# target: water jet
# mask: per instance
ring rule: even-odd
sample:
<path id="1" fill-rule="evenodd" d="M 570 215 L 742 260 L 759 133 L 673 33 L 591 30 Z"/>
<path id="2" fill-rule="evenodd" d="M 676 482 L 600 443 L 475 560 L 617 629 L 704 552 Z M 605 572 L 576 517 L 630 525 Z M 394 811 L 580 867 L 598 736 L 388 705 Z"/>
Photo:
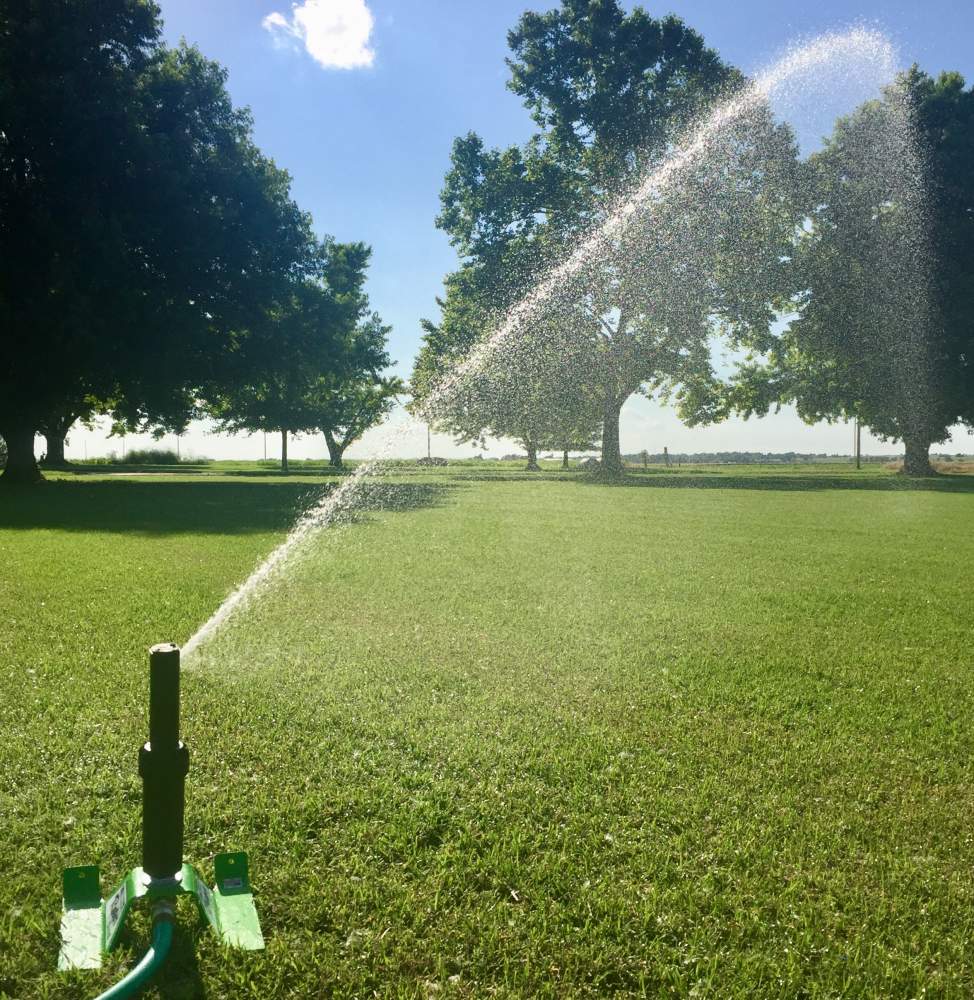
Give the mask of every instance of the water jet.
<path id="1" fill-rule="evenodd" d="M 617 259 L 634 274 L 650 275 L 672 300 L 678 302 L 691 271 L 709 282 L 716 268 L 712 248 L 735 240 L 750 224 L 750 207 L 739 200 L 720 200 L 719 180 L 755 124 L 789 123 L 797 113 L 805 139 L 815 142 L 821 131 L 802 120 L 808 113 L 817 123 L 824 103 L 830 120 L 835 102 L 837 114 L 851 109 L 865 98 L 875 99 L 896 75 L 896 52 L 882 32 L 859 26 L 814 38 L 794 47 L 740 90 L 734 90 L 678 135 L 662 159 L 648 158 L 643 172 L 621 191 L 606 195 L 606 203 L 592 227 L 505 312 L 490 323 L 490 333 L 450 366 L 413 414 L 428 427 L 469 406 L 478 393 L 504 396 L 527 364 L 541 370 L 547 361 L 533 362 L 532 331 L 557 329 L 563 301 L 578 301 L 590 292 L 592 275 L 606 259 Z M 188 661 L 271 580 L 275 579 L 310 537 L 340 521 L 342 514 L 360 502 L 364 481 L 381 472 L 405 426 L 392 427 L 377 453 L 304 512 L 286 537 L 222 603 L 186 643 L 182 653 Z M 918 173 L 910 151 L 908 116 L 903 116 L 887 142 L 895 168 L 909 174 Z M 771 153 L 765 158 L 759 149 L 750 174 L 764 174 L 774 162 Z M 556 349 L 549 376 L 558 383 L 562 356 Z M 612 482 L 620 468 L 599 468 L 600 476 Z M 750 260 L 740 272 L 751 280 Z M 514 349 L 522 342 L 528 346 L 517 356 Z M 830 83 L 831 97 L 819 78 Z M 711 203 L 721 210 L 702 210 Z"/>

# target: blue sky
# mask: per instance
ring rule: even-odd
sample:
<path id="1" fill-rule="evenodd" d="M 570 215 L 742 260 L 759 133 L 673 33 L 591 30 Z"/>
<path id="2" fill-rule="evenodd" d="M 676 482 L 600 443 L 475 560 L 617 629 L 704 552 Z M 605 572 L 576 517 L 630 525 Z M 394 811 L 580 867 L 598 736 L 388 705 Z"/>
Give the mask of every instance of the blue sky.
<path id="1" fill-rule="evenodd" d="M 433 224 L 453 138 L 472 129 L 492 144 L 505 145 L 525 139 L 532 126 L 518 99 L 506 90 L 506 33 L 525 9 L 548 9 L 553 3 L 527 0 L 301 0 L 294 6 L 287 0 L 160 0 L 168 40 L 186 39 L 229 70 L 228 87 L 235 103 L 252 108 L 258 145 L 292 174 L 294 198 L 313 215 L 317 231 L 344 240 L 365 240 L 374 250 L 369 289 L 373 305 L 392 326 L 391 353 L 406 376 L 420 341 L 420 317 L 433 316 L 443 274 L 456 266 L 455 253 Z M 887 3 L 826 1 L 794 3 L 768 0 L 668 0 L 666 4 L 643 3 L 651 14 L 677 13 L 728 60 L 750 74 L 767 65 L 794 40 L 862 22 L 883 29 L 898 47 L 903 65 L 916 61 L 929 72 L 955 68 L 974 80 L 974 5 L 967 0 Z M 627 406 L 623 423 L 623 449 L 678 450 L 848 450 L 851 435 L 843 428 L 805 428 L 791 415 L 688 432 L 672 413 L 645 401 Z M 216 439 L 197 428 L 188 436 L 187 447 L 214 457 L 259 457 L 258 438 Z M 74 432 L 68 455 L 96 454 L 119 445 L 100 434 Z M 322 442 L 306 439 L 295 446 L 296 456 L 323 454 Z M 974 437 L 959 434 L 951 448 L 974 451 Z M 442 438 L 437 441 L 442 454 L 471 453 Z M 419 443 L 407 435 L 399 451 L 419 453 Z"/>

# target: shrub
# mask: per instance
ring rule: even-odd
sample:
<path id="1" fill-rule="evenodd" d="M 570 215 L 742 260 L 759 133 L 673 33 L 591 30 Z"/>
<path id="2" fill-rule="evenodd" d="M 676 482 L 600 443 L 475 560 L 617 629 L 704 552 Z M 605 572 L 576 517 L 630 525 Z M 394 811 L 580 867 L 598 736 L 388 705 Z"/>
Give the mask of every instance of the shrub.
<path id="1" fill-rule="evenodd" d="M 176 465 L 180 463 L 180 457 L 175 451 L 168 449 L 161 449 L 150 448 L 146 449 L 133 449 L 128 451 L 121 460 L 124 464 L 141 465 Z"/>

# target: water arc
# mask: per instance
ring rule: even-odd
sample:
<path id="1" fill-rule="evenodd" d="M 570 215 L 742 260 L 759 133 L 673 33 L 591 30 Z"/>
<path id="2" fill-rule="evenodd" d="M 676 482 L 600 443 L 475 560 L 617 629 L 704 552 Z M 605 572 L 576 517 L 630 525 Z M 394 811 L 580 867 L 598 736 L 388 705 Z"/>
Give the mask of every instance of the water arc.
<path id="1" fill-rule="evenodd" d="M 470 373 L 486 368 L 495 354 L 516 341 L 518 336 L 561 291 L 583 278 L 587 267 L 612 241 L 622 239 L 678 186 L 689 170 L 733 139 L 734 131 L 747 122 L 748 115 L 767 107 L 780 119 L 801 118 L 806 108 L 821 114 L 823 90 L 850 112 L 864 99 L 879 96 L 882 87 L 893 82 L 897 66 L 896 52 L 888 38 L 876 29 L 854 27 L 846 31 L 825 34 L 793 48 L 738 93 L 714 106 L 703 120 L 692 126 L 674 148 L 627 192 L 616 199 L 602 221 L 526 295 L 511 308 L 491 334 L 445 376 L 428 399 L 420 416 L 432 419 Z M 185 662 L 281 570 L 309 537 L 330 525 L 360 498 L 363 483 L 380 469 L 409 426 L 392 427 L 373 458 L 359 465 L 338 487 L 323 496 L 300 516 L 287 536 L 222 603 L 182 648 Z"/>

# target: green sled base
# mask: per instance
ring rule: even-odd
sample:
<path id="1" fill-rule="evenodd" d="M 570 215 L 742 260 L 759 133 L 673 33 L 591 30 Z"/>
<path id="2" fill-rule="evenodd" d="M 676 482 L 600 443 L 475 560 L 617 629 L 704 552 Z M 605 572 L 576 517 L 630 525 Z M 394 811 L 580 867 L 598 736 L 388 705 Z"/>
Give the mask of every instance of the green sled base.
<path id="1" fill-rule="evenodd" d="M 98 866 L 82 866 L 65 869 L 62 876 L 63 902 L 61 925 L 61 946 L 58 965 L 60 970 L 100 968 L 103 956 L 115 947 L 132 904 L 143 897 L 154 899 L 190 894 L 194 896 L 200 911 L 223 943 L 231 947 L 248 950 L 262 950 L 264 942 L 249 880 L 248 860 L 245 852 L 217 854 L 214 862 L 216 883 L 214 889 L 209 888 L 192 865 L 183 864 L 180 874 L 172 880 L 151 880 L 139 866 L 131 870 L 111 896 L 102 901 L 100 893 L 100 874 Z"/>

